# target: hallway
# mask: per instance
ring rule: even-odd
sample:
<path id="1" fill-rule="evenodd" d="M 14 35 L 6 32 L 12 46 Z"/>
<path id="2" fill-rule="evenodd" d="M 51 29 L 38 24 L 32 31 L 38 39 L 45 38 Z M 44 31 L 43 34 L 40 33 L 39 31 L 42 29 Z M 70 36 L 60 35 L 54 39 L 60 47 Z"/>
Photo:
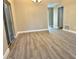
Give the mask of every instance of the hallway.
<path id="1" fill-rule="evenodd" d="M 76 35 L 65 31 L 61 31 L 53 32 L 49 33 L 48 31 L 43 31 L 41 32 L 36 32 L 26 33 L 20 34 L 18 35 L 14 44 L 14 45 L 11 46 L 11 52 L 9 54 L 8 59 L 75 59 L 75 54 L 76 56 L 75 50 L 76 52 L 76 46 L 75 48 L 76 44 Z"/>

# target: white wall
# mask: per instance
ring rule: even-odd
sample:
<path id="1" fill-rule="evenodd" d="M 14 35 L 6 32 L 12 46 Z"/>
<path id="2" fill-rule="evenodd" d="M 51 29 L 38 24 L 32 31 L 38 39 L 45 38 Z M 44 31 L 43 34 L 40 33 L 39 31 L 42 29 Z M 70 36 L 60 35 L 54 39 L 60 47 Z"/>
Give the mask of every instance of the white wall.
<path id="1" fill-rule="evenodd" d="M 55 3 L 59 3 L 59 0 L 42 0 L 41 3 L 37 4 L 38 3 L 33 3 L 32 0 L 15 0 L 14 4 L 15 8 L 16 17 L 16 21 L 17 31 L 16 29 L 17 32 L 22 31 L 33 30 L 46 29 L 48 28 L 48 21 L 47 23 L 48 19 L 47 20 L 48 14 L 47 16 L 48 7 L 47 6 L 49 2 Z"/>
<path id="2" fill-rule="evenodd" d="M 49 4 L 50 2 L 53 3 L 59 3 L 63 5 L 64 7 L 64 25 L 69 25 L 70 26 L 70 30 L 71 30 L 75 31 L 76 29 L 76 19 L 75 15 L 76 15 L 75 11 L 76 7 L 75 8 L 76 3 L 75 5 L 75 0 L 42 0 L 40 4 L 35 4 L 30 0 L 13 0 L 14 2 L 10 3 L 12 4 L 13 15 L 14 13 L 14 18 L 15 30 L 16 32 L 23 31 L 32 30 L 39 29 L 43 29 L 48 27 L 47 16 L 48 7 L 47 9 L 48 2 Z M 13 1 L 11 0 L 9 0 L 11 1 Z M 14 6 L 13 4 L 14 3 Z"/>
<path id="3" fill-rule="evenodd" d="M 54 7 L 54 26 L 53 24 L 54 28 L 58 28 L 58 7 Z"/>
<path id="4" fill-rule="evenodd" d="M 69 30 L 74 31 L 76 31 L 76 0 L 60 0 L 60 2 L 64 7 L 64 22 L 63 20 L 64 27 L 64 29 L 66 25 L 69 26 Z"/>
<path id="5" fill-rule="evenodd" d="M 6 35 L 5 28 L 3 28 L 3 55 L 4 55 L 8 47 Z"/>

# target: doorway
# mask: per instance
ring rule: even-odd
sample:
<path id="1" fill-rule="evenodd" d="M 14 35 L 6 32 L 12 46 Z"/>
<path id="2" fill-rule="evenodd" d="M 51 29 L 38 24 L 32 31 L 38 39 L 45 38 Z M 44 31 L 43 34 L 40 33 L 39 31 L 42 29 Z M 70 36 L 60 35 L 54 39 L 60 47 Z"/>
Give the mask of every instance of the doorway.
<path id="1" fill-rule="evenodd" d="M 3 18 L 4 22 L 5 30 L 6 32 L 8 45 L 12 44 L 12 43 L 14 40 L 15 39 L 14 36 L 15 35 L 14 26 L 12 14 L 11 6 L 9 2 L 5 0 L 3 3 L 3 16 L 4 20 Z"/>
<path id="2" fill-rule="evenodd" d="M 62 29 L 63 27 L 63 10 L 64 8 L 63 7 L 59 7 L 58 10 L 58 25 L 59 29 Z"/>
<path id="3" fill-rule="evenodd" d="M 49 24 L 48 25 L 50 30 L 52 30 L 54 23 L 53 17 L 54 18 L 53 8 L 48 8 L 49 14 Z"/>
<path id="4" fill-rule="evenodd" d="M 58 4 L 52 4 L 48 5 L 48 26 L 49 32 L 54 31 L 61 29 L 63 29 L 63 8 L 64 10 L 63 6 L 62 6 Z"/>

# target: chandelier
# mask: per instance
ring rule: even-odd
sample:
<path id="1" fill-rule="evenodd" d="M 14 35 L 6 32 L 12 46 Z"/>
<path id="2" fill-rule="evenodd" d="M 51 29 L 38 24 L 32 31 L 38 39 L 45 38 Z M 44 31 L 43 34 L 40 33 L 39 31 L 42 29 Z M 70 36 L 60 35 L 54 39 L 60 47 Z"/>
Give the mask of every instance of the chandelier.
<path id="1" fill-rule="evenodd" d="M 38 3 L 42 1 L 43 0 L 32 0 L 33 2 L 37 2 Z"/>

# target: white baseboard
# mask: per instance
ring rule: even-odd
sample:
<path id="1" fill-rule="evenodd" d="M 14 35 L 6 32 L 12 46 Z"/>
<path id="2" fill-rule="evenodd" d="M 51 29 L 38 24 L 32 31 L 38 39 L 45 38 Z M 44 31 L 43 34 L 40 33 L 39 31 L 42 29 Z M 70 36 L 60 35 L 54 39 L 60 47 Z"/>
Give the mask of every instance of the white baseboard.
<path id="1" fill-rule="evenodd" d="M 43 31 L 47 31 L 49 29 L 40 29 L 38 30 L 34 30 L 22 31 L 17 32 L 15 37 L 19 36 L 17 35 L 23 33 L 35 32 Z M 76 32 L 75 31 L 63 29 L 65 31 L 66 31 L 76 34 Z"/>
<path id="2" fill-rule="evenodd" d="M 10 51 L 10 49 L 8 47 L 3 57 L 3 59 L 7 59 L 8 55 Z"/>
<path id="3" fill-rule="evenodd" d="M 17 35 L 23 33 L 35 32 L 46 31 L 49 29 L 37 29 L 39 30 L 34 30 L 22 31 L 17 32 L 15 37 L 19 36 Z"/>
<path id="4" fill-rule="evenodd" d="M 63 29 L 65 31 L 70 32 L 76 34 L 76 32 L 71 30 Z"/>

